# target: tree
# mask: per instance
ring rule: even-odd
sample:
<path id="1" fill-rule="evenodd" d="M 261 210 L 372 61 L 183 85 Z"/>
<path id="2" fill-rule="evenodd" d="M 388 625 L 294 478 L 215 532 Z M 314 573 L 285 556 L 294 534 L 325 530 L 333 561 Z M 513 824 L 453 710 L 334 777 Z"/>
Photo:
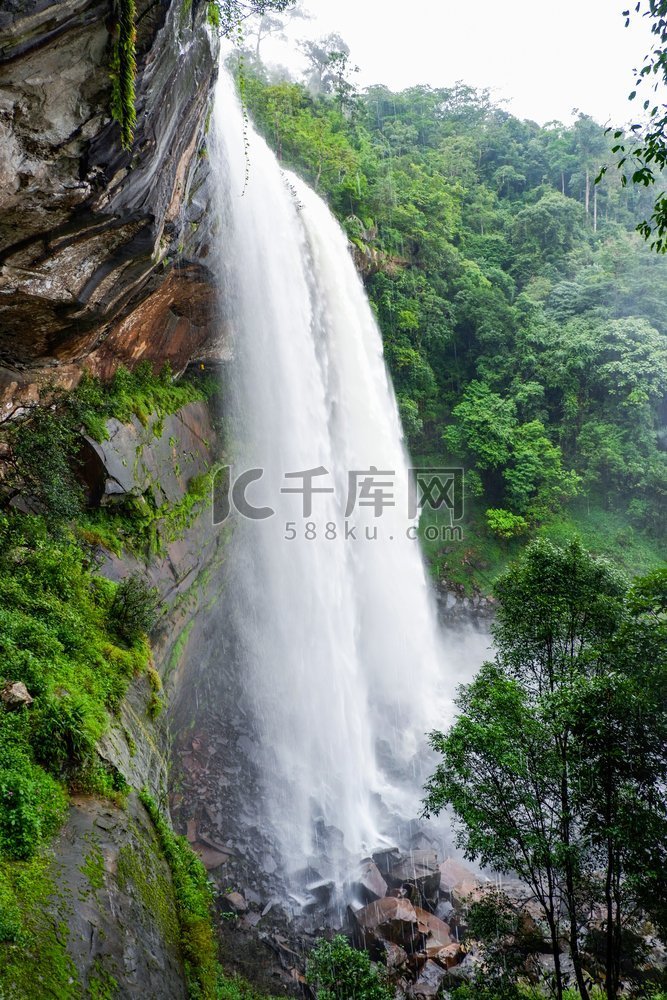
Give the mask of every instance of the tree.
<path id="1" fill-rule="evenodd" d="M 209 0 L 209 18 L 220 33 L 228 37 L 239 31 L 247 20 L 257 16 L 262 17 L 272 12 L 283 13 L 295 4 L 298 0 Z"/>
<path id="2" fill-rule="evenodd" d="M 495 662 L 485 664 L 471 684 L 462 688 L 458 697 L 459 717 L 447 733 L 431 733 L 431 746 L 443 757 L 426 787 L 425 811 L 432 813 L 451 806 L 458 825 L 458 840 L 467 857 L 502 872 L 517 872 L 543 910 L 554 950 L 557 996 L 563 991 L 559 954 L 562 912 L 565 916 L 578 991 L 583 1000 L 588 996 L 578 930 L 589 903 L 601 902 L 606 909 L 606 989 L 609 999 L 618 997 L 620 963 L 626 948 L 621 931 L 636 905 L 646 905 L 649 886 L 662 888 L 661 859 L 667 849 L 666 812 L 660 791 L 667 776 L 666 760 L 664 579 L 658 607 L 658 584 L 639 584 L 628 592 L 626 582 L 605 563 L 595 559 L 575 541 L 562 548 L 540 540 L 531 544 L 494 588 L 499 602 L 494 635 L 497 652 Z"/>
<path id="3" fill-rule="evenodd" d="M 303 20 L 311 18 L 311 14 L 298 5 L 298 0 L 293 0 L 294 5 L 286 8 L 277 8 L 281 13 L 274 12 L 275 8 L 269 8 L 259 13 L 255 19 L 255 26 L 253 31 L 248 32 L 248 36 L 255 38 L 254 58 L 257 65 L 261 65 L 261 57 L 260 50 L 262 41 L 268 37 L 275 36 L 282 40 L 286 39 L 285 30 L 288 24 L 294 20 L 299 19 Z"/>
<path id="4" fill-rule="evenodd" d="M 667 162 L 667 105 L 659 103 L 657 99 L 649 97 L 643 101 L 644 112 L 650 112 L 648 124 L 636 123 L 632 125 L 629 137 L 620 129 L 613 132 L 616 143 L 611 152 L 622 154 L 617 166 L 627 171 L 622 174 L 622 183 L 627 185 L 628 175 L 633 183 L 648 186 L 655 185 Z M 628 97 L 633 101 L 637 96 L 641 85 L 653 79 L 653 92 L 667 81 L 667 0 L 639 0 L 635 3 L 633 12 L 649 19 L 654 45 L 644 64 L 636 74 L 636 86 Z M 656 198 L 650 218 L 644 220 L 636 227 L 646 240 L 651 240 L 651 247 L 660 252 L 667 252 L 667 193 L 662 192 Z M 629 8 L 623 12 L 627 27 L 630 22 L 631 12 Z"/>
<path id="5" fill-rule="evenodd" d="M 345 937 L 337 935 L 332 941 L 320 940 L 311 953 L 307 965 L 307 982 L 315 987 L 317 1000 L 393 1000 L 394 990 L 388 984 L 382 971 L 373 967 L 367 954 L 351 947 Z"/>

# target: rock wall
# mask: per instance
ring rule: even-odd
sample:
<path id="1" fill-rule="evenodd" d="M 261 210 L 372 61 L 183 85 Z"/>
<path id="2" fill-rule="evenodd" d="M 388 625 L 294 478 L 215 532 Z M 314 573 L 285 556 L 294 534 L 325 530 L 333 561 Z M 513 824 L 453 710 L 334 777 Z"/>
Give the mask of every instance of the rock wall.
<path id="1" fill-rule="evenodd" d="M 158 540 L 158 552 L 146 561 L 134 556 L 119 557 L 101 548 L 96 552 L 101 572 L 115 580 L 138 572 L 161 591 L 162 615 L 151 637 L 154 668 L 161 681 L 161 712 L 155 717 L 156 680 L 145 674 L 136 677 L 98 748 L 101 757 L 120 771 L 132 789 L 126 802 L 113 802 L 85 794 L 72 797 L 67 822 L 40 860 L 45 867 L 37 875 L 47 890 L 35 893 L 35 905 L 27 921 L 32 932 L 29 974 L 20 962 L 2 973 L 2 987 L 9 985 L 22 1000 L 52 996 L 74 1000 L 84 997 L 139 997 L 184 1000 L 187 993 L 175 897 L 169 869 L 153 824 L 137 793 L 145 789 L 166 814 L 170 751 L 168 702 L 181 694 L 189 680 L 188 638 L 196 622 L 199 629 L 218 597 L 226 534 L 214 525 L 210 506 L 202 502 L 178 537 L 165 530 Z M 88 483 L 100 501 L 110 503 L 127 494 L 152 494 L 175 508 L 188 497 L 188 484 L 213 466 L 217 435 L 207 403 L 190 403 L 172 416 L 122 424 L 115 420 L 108 423 L 109 438 L 102 444 L 88 443 L 98 461 L 87 466 Z"/>
<path id="2" fill-rule="evenodd" d="M 35 401 L 40 384 L 49 378 L 70 386 L 78 380 L 83 364 L 104 377 L 122 362 L 131 364 L 142 357 L 159 365 L 168 359 L 177 370 L 204 351 L 213 331 L 211 281 L 206 262 L 210 232 L 206 127 L 217 63 L 217 39 L 206 23 L 207 4 L 201 0 L 137 0 L 137 127 L 132 152 L 121 150 L 119 126 L 110 118 L 111 84 L 109 69 L 114 7 L 109 0 L 9 0 L 0 13 L 0 416 L 9 417 L 18 404 Z"/>

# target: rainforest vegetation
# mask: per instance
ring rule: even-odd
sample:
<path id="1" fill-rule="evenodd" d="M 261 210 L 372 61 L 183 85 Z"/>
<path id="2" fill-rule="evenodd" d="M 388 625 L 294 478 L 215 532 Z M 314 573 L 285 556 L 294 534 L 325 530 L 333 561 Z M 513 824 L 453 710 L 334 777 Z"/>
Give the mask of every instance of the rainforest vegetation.
<path id="1" fill-rule="evenodd" d="M 656 564 L 654 541 L 664 529 L 667 456 L 664 449 L 667 346 L 663 290 L 667 277 L 667 258 L 654 253 L 635 230 L 639 219 L 650 216 L 656 190 L 623 183 L 612 148 L 619 143 L 583 112 L 569 125 L 520 121 L 494 102 L 488 93 L 459 84 L 450 88 L 415 87 L 397 94 L 380 85 L 358 93 L 345 43 L 335 36 L 307 46 L 310 68 L 303 83 L 268 71 L 249 48 L 242 61 L 243 91 L 251 116 L 285 165 L 301 173 L 325 196 L 356 248 L 370 298 L 376 312 L 412 456 L 429 456 L 465 467 L 467 511 L 475 526 L 468 562 L 483 586 L 518 540 L 538 531 L 560 538 L 576 528 L 594 550 L 610 552 L 631 571 Z M 456 558 L 435 547 L 430 553 L 437 568 L 456 573 Z"/>

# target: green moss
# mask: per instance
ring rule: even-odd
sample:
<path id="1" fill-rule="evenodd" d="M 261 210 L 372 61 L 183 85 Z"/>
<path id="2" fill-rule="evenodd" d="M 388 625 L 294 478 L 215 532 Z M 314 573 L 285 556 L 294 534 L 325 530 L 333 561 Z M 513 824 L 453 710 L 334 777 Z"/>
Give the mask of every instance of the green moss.
<path id="1" fill-rule="evenodd" d="M 26 862 L 0 862 L 0 883 L 3 899 L 13 896 L 11 908 L 15 919 L 18 912 L 21 927 L 13 940 L 0 943 L 0 995 L 10 1000 L 71 1000 L 83 996 L 76 968 L 67 950 L 68 935 L 67 908 L 64 900 L 57 895 L 51 872 L 52 860 L 43 853 Z"/>
<path id="2" fill-rule="evenodd" d="M 91 1000 L 115 1000 L 120 996 L 119 991 L 119 984 L 113 975 L 104 968 L 100 960 L 98 958 L 93 965 L 93 970 L 88 980 L 87 997 Z"/>
<path id="3" fill-rule="evenodd" d="M 179 926 L 175 906 L 173 889 L 168 875 L 160 861 L 160 857 L 146 836 L 137 827 L 134 845 L 125 844 L 119 852 L 117 863 L 117 881 L 121 890 L 137 896 L 144 908 L 146 924 L 156 924 L 163 939 L 169 948 L 177 951 L 179 947 Z"/>
<path id="4" fill-rule="evenodd" d="M 170 867 L 176 902 L 182 955 L 184 960 L 190 996 L 199 1000 L 216 1000 L 220 970 L 217 958 L 217 946 L 212 917 L 212 891 L 205 867 L 191 849 L 186 839 L 174 833 L 149 795 L 145 791 L 140 797 L 155 827 L 162 851 Z"/>
<path id="5" fill-rule="evenodd" d="M 104 856 L 98 844 L 93 842 L 90 850 L 85 857 L 83 865 L 80 866 L 80 871 L 85 877 L 93 893 L 99 891 L 104 888 L 105 882 L 106 872 Z"/>
<path id="6" fill-rule="evenodd" d="M 134 0 L 117 0 L 114 5 L 117 16 L 117 22 L 114 34 L 110 67 L 112 83 L 111 114 L 113 118 L 119 123 L 121 132 L 121 145 L 124 150 L 131 150 L 136 123 L 135 92 L 136 60 L 136 29 L 135 25 L 136 11 Z"/>
<path id="7" fill-rule="evenodd" d="M 155 669 L 151 667 L 148 672 L 148 677 L 150 689 L 150 696 L 147 708 L 147 713 L 151 719 L 155 719 L 161 712 L 164 706 L 162 694 L 162 682 L 159 673 Z"/>
<path id="8" fill-rule="evenodd" d="M 191 632 L 194 625 L 194 619 L 183 628 L 173 646 L 169 656 L 166 671 L 166 676 L 169 677 L 172 672 L 178 668 L 189 638 Z"/>
<path id="9" fill-rule="evenodd" d="M 126 424 L 135 415 L 146 428 L 153 420 L 152 429 L 155 436 L 160 436 L 164 418 L 192 402 L 207 399 L 214 390 L 215 386 L 202 378 L 196 382 L 185 379 L 175 380 L 168 364 L 158 374 L 154 374 L 150 364 L 144 361 L 131 371 L 120 366 L 110 381 L 104 384 L 86 373 L 76 389 L 66 397 L 67 406 L 75 412 L 91 436 L 98 440 L 104 440 L 107 436 L 104 422 L 113 417 Z"/>
<path id="10" fill-rule="evenodd" d="M 218 466 L 214 466 L 206 472 L 192 477 L 188 483 L 185 495 L 175 503 L 166 502 L 157 506 L 150 490 L 140 497 L 128 497 L 112 507 L 107 507 L 88 512 L 79 518 L 78 534 L 82 541 L 92 545 L 101 545 L 120 556 L 124 550 L 146 559 L 152 556 L 163 554 L 167 545 L 183 536 L 203 510 L 212 503 L 213 480 Z"/>

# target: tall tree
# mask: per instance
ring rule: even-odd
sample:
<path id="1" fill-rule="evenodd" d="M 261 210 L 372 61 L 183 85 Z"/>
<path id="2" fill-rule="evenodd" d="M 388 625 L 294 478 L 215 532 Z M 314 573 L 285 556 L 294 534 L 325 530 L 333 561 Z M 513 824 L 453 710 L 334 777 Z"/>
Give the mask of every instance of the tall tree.
<path id="1" fill-rule="evenodd" d="M 624 185 L 630 177 L 633 183 L 651 186 L 656 184 L 667 163 L 667 106 L 663 97 L 648 94 L 643 103 L 643 111 L 648 114 L 648 122 L 642 121 L 632 125 L 629 137 L 621 128 L 614 133 L 616 144 L 611 150 L 621 154 L 618 166 L 624 170 L 623 179 Z M 650 84 L 654 95 L 658 94 L 667 82 L 667 0 L 637 0 L 632 9 L 628 8 L 623 13 L 628 27 L 632 14 L 639 15 L 648 20 L 653 38 L 653 46 L 642 67 L 637 71 L 635 88 L 629 95 L 631 101 L 647 89 L 646 84 Z M 651 216 L 640 223 L 637 228 L 658 252 L 667 252 L 667 193 L 663 190 L 656 198 Z"/>
<path id="2" fill-rule="evenodd" d="M 427 786 L 426 809 L 434 813 L 449 805 L 457 818 L 459 842 L 469 857 L 503 872 L 514 871 L 526 882 L 543 911 L 551 935 L 558 995 L 563 995 L 559 955 L 560 909 L 566 914 L 569 945 L 580 997 L 588 996 L 579 932 L 589 902 L 601 903 L 605 911 L 605 965 L 607 997 L 616 1000 L 620 986 L 620 963 L 624 953 L 623 926 L 637 904 L 646 905 L 648 884 L 662 884 L 656 864 L 667 848 L 667 829 L 661 790 L 665 777 L 665 619 L 653 611 L 659 582 L 652 584 L 647 612 L 646 588 L 628 592 L 625 582 L 605 563 L 592 558 L 576 541 L 561 549 L 543 541 L 533 543 L 495 587 L 499 603 L 494 635 L 498 655 L 458 697 L 459 717 L 447 734 L 431 733 L 431 745 L 443 758 Z M 649 879 L 641 873 L 646 856 L 651 858 Z M 637 609 L 637 592 L 646 596 Z"/>

